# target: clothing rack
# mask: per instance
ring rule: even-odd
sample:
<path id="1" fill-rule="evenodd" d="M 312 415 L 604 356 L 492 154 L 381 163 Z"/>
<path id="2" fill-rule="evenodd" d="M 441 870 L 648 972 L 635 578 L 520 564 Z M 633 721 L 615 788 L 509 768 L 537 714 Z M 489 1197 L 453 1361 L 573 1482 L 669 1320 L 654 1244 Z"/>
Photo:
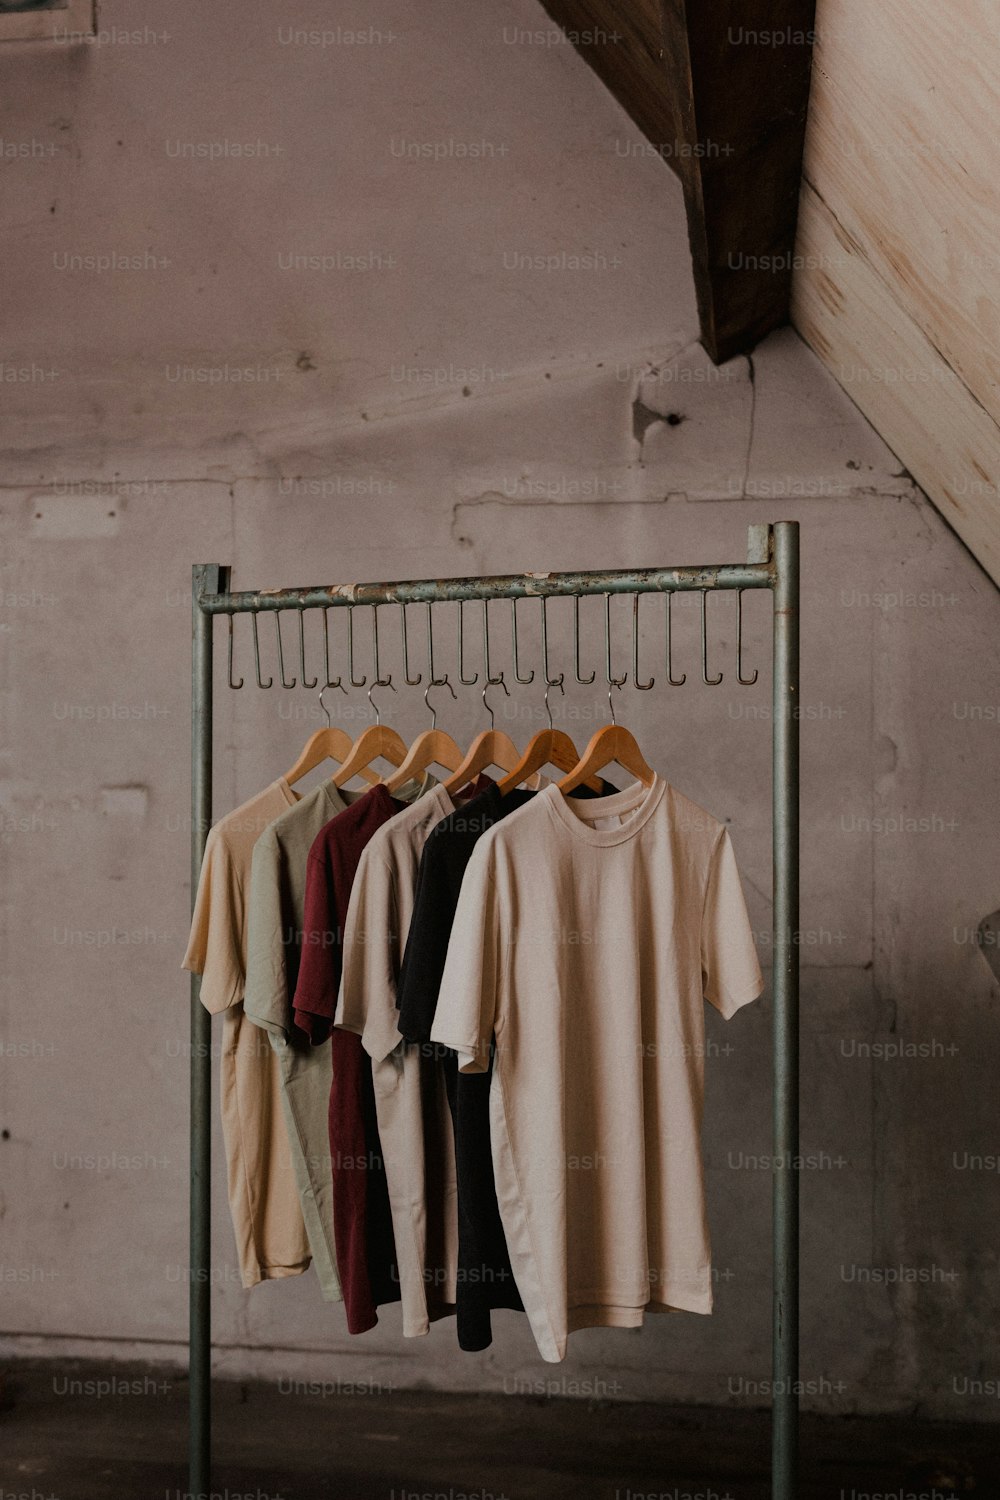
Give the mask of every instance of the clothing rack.
<path id="1" fill-rule="evenodd" d="M 746 685 L 741 658 L 741 594 L 748 589 L 772 590 L 773 1092 L 772 1500 L 793 1500 L 796 1490 L 798 1418 L 799 1142 L 798 1017 L 799 811 L 799 529 L 796 521 L 750 526 L 745 564 L 583 572 L 543 573 L 232 592 L 228 565 L 194 564 L 192 584 L 192 905 L 212 817 L 213 709 L 213 619 L 226 614 L 229 622 L 229 687 L 242 686 L 233 680 L 233 616 L 251 614 L 258 686 L 265 687 L 260 666 L 258 615 L 275 613 L 280 682 L 287 685 L 279 612 L 298 611 L 302 677 L 306 685 L 303 614 L 328 607 L 402 605 L 404 672 L 409 680 L 405 611 L 408 604 L 479 600 L 487 601 L 531 597 L 542 599 L 545 678 L 549 676 L 544 602 L 551 597 L 626 594 L 656 593 L 667 594 L 668 680 L 677 687 L 670 665 L 669 608 L 674 591 L 699 591 L 702 599 L 702 681 L 711 686 L 722 678 L 708 673 L 705 602 L 708 591 L 737 590 L 737 678 Z M 200 1003 L 200 978 L 191 976 L 190 1390 L 190 1494 L 197 1499 L 211 1490 L 210 1293 L 211 1017 Z M 576 676 L 580 677 L 577 603 Z M 514 602 L 514 672 L 518 674 Z M 323 631 L 329 687 L 328 636 Z M 633 652 L 638 637 L 633 613 Z M 380 680 L 375 634 L 376 681 Z"/>

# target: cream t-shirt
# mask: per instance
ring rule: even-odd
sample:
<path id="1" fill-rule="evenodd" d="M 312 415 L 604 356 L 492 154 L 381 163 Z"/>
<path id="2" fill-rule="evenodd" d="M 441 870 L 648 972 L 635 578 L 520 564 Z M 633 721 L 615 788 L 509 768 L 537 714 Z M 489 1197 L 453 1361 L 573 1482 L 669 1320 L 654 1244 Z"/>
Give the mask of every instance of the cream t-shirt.
<path id="1" fill-rule="evenodd" d="M 425 1335 L 432 1319 L 454 1311 L 458 1255 L 457 1198 L 453 1131 L 442 1067 L 418 1045 L 405 1045 L 397 1026 L 397 983 L 412 912 L 421 850 L 433 827 L 456 806 L 439 784 L 379 828 L 361 854 L 345 922 L 342 975 L 335 1025 L 358 1034 L 370 1055 L 379 1132 L 389 1194 L 400 1282 L 404 1337 Z"/>
<path id="2" fill-rule="evenodd" d="M 263 791 L 218 821 L 208 833 L 183 968 L 202 975 L 200 1000 L 211 1014 L 224 1013 L 220 1075 L 220 1100 L 231 1214 L 244 1287 L 303 1272 L 310 1264 L 310 1252 L 294 1173 L 290 1170 L 288 1134 L 282 1110 L 280 1077 L 276 1058 L 264 1035 L 245 1020 L 243 1005 L 246 969 L 248 893 L 253 846 L 270 823 L 296 803 L 296 795 L 281 777 Z"/>
<path id="3" fill-rule="evenodd" d="M 640 784 L 593 802 L 568 799 L 554 785 L 482 836 L 463 879 L 431 1038 L 456 1049 L 463 1071 L 485 1071 L 494 1030 L 496 1051 L 490 1098 L 491 1134 L 498 1198 L 514 1274 L 543 1359 L 564 1359 L 569 1332 L 586 1326 L 639 1326 L 646 1310 L 711 1311 L 710 1255 L 700 1143 L 703 1098 L 704 998 L 727 1018 L 760 994 L 763 983 L 730 839 L 724 825 L 657 776 L 649 789 Z"/>

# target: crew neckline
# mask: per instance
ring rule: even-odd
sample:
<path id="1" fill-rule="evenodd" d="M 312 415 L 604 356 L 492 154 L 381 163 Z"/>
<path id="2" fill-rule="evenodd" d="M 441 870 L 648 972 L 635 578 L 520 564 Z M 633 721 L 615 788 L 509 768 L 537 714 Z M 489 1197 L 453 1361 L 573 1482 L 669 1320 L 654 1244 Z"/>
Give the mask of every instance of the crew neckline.
<path id="1" fill-rule="evenodd" d="M 663 797 L 668 783 L 656 773 L 649 788 L 638 780 L 622 791 L 608 796 L 589 799 L 572 799 L 564 796 L 555 782 L 538 794 L 537 800 L 542 801 L 558 824 L 583 842 L 605 847 L 623 843 L 635 837 L 648 821 Z M 604 829 L 592 827 L 592 823 L 632 813 L 622 825 Z"/>

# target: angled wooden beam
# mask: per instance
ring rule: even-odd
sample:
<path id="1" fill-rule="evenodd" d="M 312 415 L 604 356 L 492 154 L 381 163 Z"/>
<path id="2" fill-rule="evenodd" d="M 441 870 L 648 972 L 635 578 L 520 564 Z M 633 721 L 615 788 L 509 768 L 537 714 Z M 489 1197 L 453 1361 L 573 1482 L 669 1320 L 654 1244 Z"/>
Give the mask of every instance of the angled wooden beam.
<path id="1" fill-rule="evenodd" d="M 625 15 L 613 0 L 542 0 L 546 11 L 563 29 L 681 181 L 684 191 L 702 341 L 716 363 L 748 350 L 770 330 L 787 322 L 814 30 L 815 0 L 771 0 L 766 9 L 756 0 L 636 0 Z"/>

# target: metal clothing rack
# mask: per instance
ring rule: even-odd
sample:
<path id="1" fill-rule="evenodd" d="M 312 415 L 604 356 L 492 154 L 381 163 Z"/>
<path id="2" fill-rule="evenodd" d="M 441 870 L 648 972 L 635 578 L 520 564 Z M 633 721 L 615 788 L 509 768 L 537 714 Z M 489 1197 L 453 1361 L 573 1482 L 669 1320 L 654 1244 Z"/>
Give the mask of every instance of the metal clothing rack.
<path id="1" fill-rule="evenodd" d="M 306 685 L 303 615 L 306 610 L 393 603 L 402 605 L 404 672 L 410 682 L 404 609 L 407 604 L 476 600 L 486 602 L 497 599 L 542 598 L 544 673 L 549 680 L 545 601 L 552 596 L 634 595 L 633 652 L 637 641 L 635 617 L 640 593 L 667 594 L 668 681 L 680 686 L 670 667 L 670 602 L 675 591 L 699 591 L 702 599 L 702 681 L 712 686 L 722 678 L 708 673 L 704 599 L 710 591 L 750 589 L 771 589 L 773 605 L 772 755 L 773 857 L 773 1184 L 772 1500 L 793 1500 L 796 1488 L 798 1419 L 799 1145 L 798 1019 L 799 811 L 799 527 L 794 521 L 749 527 L 747 561 L 739 564 L 569 573 L 545 573 L 231 592 L 229 566 L 198 563 L 193 569 L 192 719 L 192 906 L 212 816 L 213 701 L 213 619 L 219 614 L 229 616 L 229 686 L 240 687 L 233 679 L 233 616 L 251 614 L 257 682 L 266 687 L 261 675 L 257 616 L 275 612 L 280 681 L 287 687 L 278 613 L 298 611 L 302 677 Z M 210 1293 L 210 1177 L 211 1017 L 200 1003 L 200 978 L 191 976 L 190 1402 L 190 1495 L 196 1500 L 211 1490 Z M 737 610 L 737 677 L 746 684 L 741 665 L 741 609 Z M 514 602 L 514 672 L 522 682 L 518 667 Z M 576 676 L 580 677 L 577 603 Z M 375 679 L 381 682 L 375 634 Z M 353 671 L 352 612 L 348 618 Z M 606 636 L 610 698 L 610 642 Z M 331 683 L 326 645 L 326 683 Z"/>

